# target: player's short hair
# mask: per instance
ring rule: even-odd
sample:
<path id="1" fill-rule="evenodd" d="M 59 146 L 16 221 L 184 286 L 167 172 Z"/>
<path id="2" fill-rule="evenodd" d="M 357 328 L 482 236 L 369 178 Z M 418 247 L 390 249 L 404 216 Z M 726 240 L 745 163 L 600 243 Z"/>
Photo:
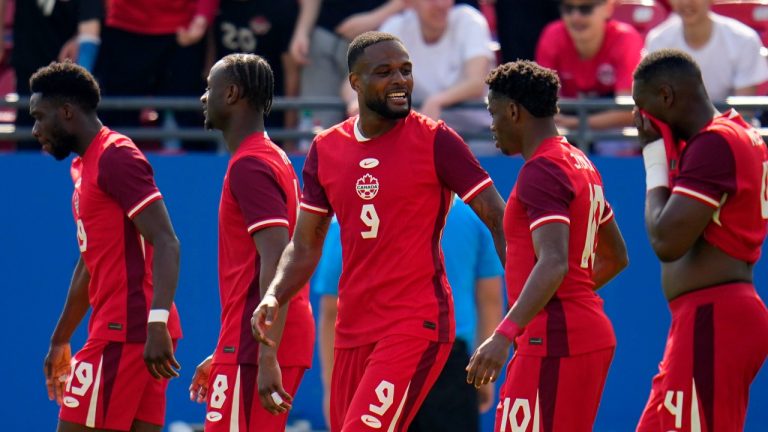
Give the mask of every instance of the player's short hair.
<path id="1" fill-rule="evenodd" d="M 221 59 L 224 69 L 228 74 L 233 83 L 242 89 L 244 96 L 253 107 L 263 110 L 264 114 L 268 114 L 270 112 L 273 100 L 274 88 L 274 75 L 271 67 L 267 61 L 262 57 L 254 54 L 236 53 L 228 55 Z"/>
<path id="2" fill-rule="evenodd" d="M 81 66 L 67 60 L 63 62 L 54 62 L 37 70 L 29 79 L 29 85 L 32 93 L 41 93 L 44 98 L 75 104 L 85 111 L 91 112 L 95 111 L 100 101 L 100 92 L 99 85 L 91 74 Z"/>
<path id="3" fill-rule="evenodd" d="M 560 81 L 555 71 L 541 66 L 530 60 L 518 60 L 500 65 L 491 71 L 486 78 L 486 82 L 494 93 L 501 94 L 519 103 L 529 111 L 533 116 L 538 118 L 554 116 L 558 111 L 557 103 L 560 86 Z"/>
<path id="4" fill-rule="evenodd" d="M 633 76 L 635 81 L 639 81 L 650 82 L 660 77 L 678 79 L 691 80 L 695 80 L 703 85 L 703 81 L 700 68 L 694 59 L 688 54 L 683 51 L 676 49 L 662 49 L 650 53 L 643 58 L 637 67 Z"/>
<path id="5" fill-rule="evenodd" d="M 374 31 L 370 31 L 363 33 L 353 39 L 348 48 L 347 55 L 348 70 L 351 72 L 354 66 L 363 53 L 366 48 L 379 43 L 389 41 L 394 41 L 402 44 L 402 41 L 396 36 L 389 33 Z"/>

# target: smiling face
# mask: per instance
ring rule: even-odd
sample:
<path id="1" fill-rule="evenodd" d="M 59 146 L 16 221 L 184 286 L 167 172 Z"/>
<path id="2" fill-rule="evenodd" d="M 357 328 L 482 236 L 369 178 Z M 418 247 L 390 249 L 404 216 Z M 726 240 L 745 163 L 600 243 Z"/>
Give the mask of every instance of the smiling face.
<path id="1" fill-rule="evenodd" d="M 709 11 L 713 0 L 670 0 L 673 11 L 679 15 L 684 25 L 689 26 L 699 24 L 709 19 Z"/>
<path id="2" fill-rule="evenodd" d="M 68 157 L 76 149 L 77 139 L 75 135 L 67 131 L 62 117 L 66 116 L 65 110 L 70 109 L 61 104 L 45 98 L 41 93 L 33 93 L 30 99 L 30 114 L 35 121 L 32 131 L 32 135 L 40 142 L 44 151 L 50 154 L 57 160 L 62 160 Z"/>
<path id="3" fill-rule="evenodd" d="M 369 109 L 384 118 L 391 119 L 405 118 L 411 110 L 411 96 L 413 85 L 412 65 L 407 52 L 401 44 L 395 41 L 384 41 L 367 47 L 355 66 L 350 76 L 352 86 L 362 97 L 364 105 Z"/>

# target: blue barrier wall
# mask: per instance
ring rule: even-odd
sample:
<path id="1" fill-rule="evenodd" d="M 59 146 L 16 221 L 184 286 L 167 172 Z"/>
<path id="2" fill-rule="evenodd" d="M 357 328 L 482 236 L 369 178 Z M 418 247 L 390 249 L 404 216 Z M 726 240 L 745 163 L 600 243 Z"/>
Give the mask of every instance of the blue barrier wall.
<path id="1" fill-rule="evenodd" d="M 47 400 L 42 371 L 42 363 L 51 333 L 63 305 L 69 281 L 78 253 L 70 207 L 71 183 L 67 163 L 58 163 L 43 155 L 18 154 L 0 156 L 0 187 L 4 201 L 0 215 L 0 269 L 3 276 L 0 286 L 5 296 L 0 324 L 6 346 L 5 377 L 0 399 L 4 430 L 51 431 L 56 425 L 57 406 Z M 627 243 L 631 262 L 629 268 L 601 292 L 615 328 L 619 344 L 606 386 L 595 431 L 632 431 L 647 398 L 651 379 L 661 357 L 669 320 L 669 313 L 659 287 L 659 266 L 647 242 L 643 222 L 644 184 L 642 162 L 638 159 L 598 159 L 596 163 L 603 174 L 608 198 L 613 206 Z M 222 179 L 227 159 L 221 156 L 192 155 L 183 157 L 155 156 L 150 158 L 182 246 L 182 265 L 177 298 L 185 335 L 179 346 L 177 355 L 182 365 L 181 376 L 169 385 L 167 419 L 200 422 L 204 416 L 204 407 L 189 402 L 187 388 L 197 363 L 213 350 L 218 332 L 219 316 L 216 269 L 217 240 L 216 215 Z M 306 375 L 295 404 L 292 416 L 311 419 L 316 428 L 321 428 L 319 367 L 315 367 Z M 764 369 L 753 384 L 746 430 L 755 432 L 768 430 L 768 372 Z M 508 195 L 521 163 L 520 158 L 482 158 L 481 163 L 490 172 L 503 196 Z M 768 298 L 768 267 L 764 258 L 756 268 L 756 283 L 763 298 Z M 82 327 L 73 338 L 73 350 L 79 349 L 86 336 Z"/>

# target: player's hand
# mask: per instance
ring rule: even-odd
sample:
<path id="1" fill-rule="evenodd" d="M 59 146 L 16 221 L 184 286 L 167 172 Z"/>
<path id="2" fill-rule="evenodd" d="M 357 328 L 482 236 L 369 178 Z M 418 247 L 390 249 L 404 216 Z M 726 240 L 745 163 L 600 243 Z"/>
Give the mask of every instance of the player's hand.
<path id="1" fill-rule="evenodd" d="M 642 114 L 636 106 L 633 110 L 633 121 L 636 128 L 637 128 L 639 141 L 644 146 L 647 144 L 657 140 L 662 137 L 660 133 L 649 118 Z"/>
<path id="2" fill-rule="evenodd" d="M 507 360 L 512 343 L 505 337 L 497 333 L 495 333 L 483 342 L 473 354 L 467 367 L 467 383 L 473 385 L 477 388 L 497 380 L 501 370 Z"/>
<path id="3" fill-rule="evenodd" d="M 478 411 L 482 414 L 489 411 L 494 405 L 495 401 L 494 397 L 495 395 L 495 389 L 493 385 L 484 385 L 477 389 L 478 395 Z"/>
<path id="4" fill-rule="evenodd" d="M 197 366 L 189 388 L 190 394 L 190 400 L 194 402 L 201 403 L 206 401 L 209 380 L 213 355 L 210 355 Z"/>
<path id="5" fill-rule="evenodd" d="M 173 343 L 165 323 L 159 322 L 148 323 L 148 333 L 144 353 L 144 360 L 150 374 L 155 378 L 169 378 L 178 377 L 179 373 L 174 369 L 180 369 L 180 365 L 175 358 Z"/>
<path id="6" fill-rule="evenodd" d="M 257 341 L 273 348 L 276 344 L 266 336 L 266 332 L 277 319 L 280 307 L 276 297 L 273 295 L 267 294 L 253 312 L 251 322 L 252 335 Z"/>
<path id="7" fill-rule="evenodd" d="M 195 15 L 187 28 L 181 27 L 177 29 L 176 39 L 178 44 L 183 47 L 192 45 L 200 41 L 205 34 L 208 23 L 207 19 L 202 15 Z"/>
<path id="8" fill-rule="evenodd" d="M 55 400 L 61 406 L 63 395 L 71 369 L 71 347 L 69 343 L 56 344 L 52 343 L 46 356 L 44 362 L 44 372 L 49 400 Z"/>
<path id="9" fill-rule="evenodd" d="M 266 410 L 275 415 L 279 415 L 285 413 L 291 409 L 292 405 L 292 396 L 283 389 L 281 370 L 275 355 L 263 355 L 259 358 L 257 382 L 260 402 Z"/>

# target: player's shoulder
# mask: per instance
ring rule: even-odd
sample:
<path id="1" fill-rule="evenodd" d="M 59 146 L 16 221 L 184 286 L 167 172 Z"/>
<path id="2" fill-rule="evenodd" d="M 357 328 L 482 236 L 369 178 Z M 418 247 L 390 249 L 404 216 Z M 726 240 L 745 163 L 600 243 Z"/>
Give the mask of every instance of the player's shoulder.
<path id="1" fill-rule="evenodd" d="M 319 147 L 321 146 L 332 145 L 336 144 L 340 141 L 344 141 L 355 140 L 354 131 L 354 126 L 357 116 L 354 116 L 321 131 L 314 137 L 314 144 Z"/>

